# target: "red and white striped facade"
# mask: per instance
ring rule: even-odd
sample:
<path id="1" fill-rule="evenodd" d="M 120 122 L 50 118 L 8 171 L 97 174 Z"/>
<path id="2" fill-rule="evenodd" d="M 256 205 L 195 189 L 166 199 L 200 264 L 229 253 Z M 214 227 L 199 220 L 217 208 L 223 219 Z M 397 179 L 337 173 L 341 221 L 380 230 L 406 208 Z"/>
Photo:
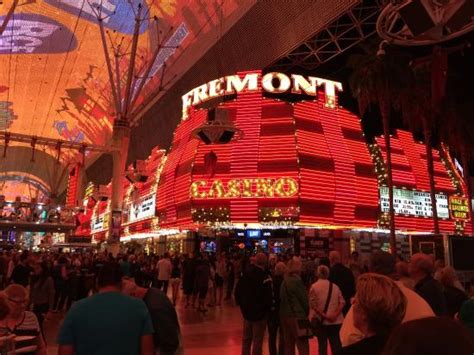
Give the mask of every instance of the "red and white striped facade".
<path id="1" fill-rule="evenodd" d="M 292 103 L 276 99 L 274 95 L 268 95 L 260 88 L 253 91 L 242 91 L 218 105 L 227 111 L 228 120 L 243 132 L 243 137 L 226 144 L 206 145 L 193 136 L 193 131 L 208 121 L 209 110 L 192 108 L 176 129 L 171 147 L 167 155 L 163 150 L 155 149 L 147 160 L 148 181 L 137 188 L 129 184 L 125 187 L 124 212 L 132 200 L 152 194 L 156 194 L 156 210 L 154 215 L 132 223 L 124 219 L 123 228 L 124 235 L 171 230 L 196 230 L 205 226 L 226 228 L 275 227 L 284 226 L 347 230 L 376 230 L 381 213 L 378 178 L 373 157 L 366 142 L 358 116 L 341 107 L 328 107 L 323 93 L 314 99 Z M 395 187 L 429 192 L 429 179 L 424 145 L 415 141 L 410 133 L 398 130 L 392 139 L 393 178 Z M 438 151 L 433 149 L 436 191 L 448 195 L 465 195 L 465 186 L 461 183 L 461 191 L 453 185 L 453 177 L 448 174 L 449 157 L 443 160 Z M 396 215 L 396 226 L 399 231 L 428 233 L 434 231 L 432 218 Z M 440 221 L 441 232 L 452 234 L 455 230 L 455 220 L 448 218 Z M 383 137 L 375 140 L 385 160 L 386 155 Z M 471 225 L 466 222 L 465 233 L 471 233 Z M 134 188 L 139 195 L 132 197 Z M 241 78 L 249 73 L 238 73 Z M 213 164 L 208 162 L 212 154 Z"/>

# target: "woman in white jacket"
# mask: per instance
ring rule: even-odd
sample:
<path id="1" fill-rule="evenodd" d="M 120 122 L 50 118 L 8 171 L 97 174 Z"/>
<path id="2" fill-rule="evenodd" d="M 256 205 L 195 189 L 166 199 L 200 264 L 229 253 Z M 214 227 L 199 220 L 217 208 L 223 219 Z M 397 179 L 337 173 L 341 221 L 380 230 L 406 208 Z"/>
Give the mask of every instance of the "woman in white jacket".
<path id="1" fill-rule="evenodd" d="M 341 292 L 338 286 L 328 280 L 330 271 L 328 267 L 324 265 L 320 265 L 317 269 L 317 281 L 311 287 L 309 295 L 310 307 L 310 319 L 316 318 L 322 321 L 322 325 L 319 330 L 317 335 L 318 341 L 319 355 L 327 355 L 327 344 L 329 339 L 332 354 L 337 354 L 341 348 L 341 344 L 339 336 L 339 332 L 344 318 L 342 312 L 345 302 Z"/>

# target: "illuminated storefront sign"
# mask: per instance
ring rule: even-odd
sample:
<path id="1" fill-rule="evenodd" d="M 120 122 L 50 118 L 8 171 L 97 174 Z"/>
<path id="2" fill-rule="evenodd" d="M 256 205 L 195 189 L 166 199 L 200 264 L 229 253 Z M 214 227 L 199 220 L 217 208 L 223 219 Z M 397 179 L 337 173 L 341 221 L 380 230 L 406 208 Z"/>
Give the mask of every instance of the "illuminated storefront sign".
<path id="1" fill-rule="evenodd" d="M 141 198 L 137 203 L 133 203 L 130 207 L 129 218 L 128 222 L 133 222 L 138 220 L 155 216 L 156 198 L 155 194 L 154 194 Z"/>
<path id="2" fill-rule="evenodd" d="M 396 214 L 416 216 L 427 217 L 432 217 L 431 197 L 429 192 L 425 192 L 413 190 L 398 189 L 394 187 L 394 209 Z M 448 201 L 448 197 L 443 194 L 436 194 L 437 210 L 439 218 L 449 218 Z M 380 200 L 382 212 L 389 213 L 389 206 L 388 187 L 380 187 Z"/>
<path id="3" fill-rule="evenodd" d="M 451 196 L 449 199 L 449 208 L 451 215 L 453 219 L 461 220 L 465 220 L 469 219 L 469 210 L 468 201 L 470 201 L 466 198 L 455 196 Z"/>
<path id="4" fill-rule="evenodd" d="M 104 215 L 101 215 L 92 220 L 91 225 L 91 232 L 94 233 L 99 232 L 104 230 L 108 224 L 108 215 L 106 214 L 102 214 Z"/>
<path id="5" fill-rule="evenodd" d="M 264 75 L 259 83 L 260 73 L 248 73 L 242 78 L 237 75 L 233 75 L 213 80 L 207 83 L 195 88 L 182 96 L 182 101 L 183 119 L 187 118 L 189 108 L 211 99 L 227 95 L 231 95 L 246 91 L 259 91 L 261 86 L 263 90 L 269 93 L 282 93 L 290 91 L 295 94 L 304 94 L 312 96 L 317 96 L 318 87 L 324 86 L 326 101 L 326 106 L 334 108 L 337 91 L 342 91 L 342 84 L 338 82 L 311 76 L 306 78 L 301 75 L 292 74 L 289 76 L 285 74 L 277 72 L 272 72 Z"/>
<path id="6" fill-rule="evenodd" d="M 91 197 L 92 197 L 94 193 L 96 190 L 96 188 L 93 182 L 89 182 L 85 190 L 84 196 L 84 200 L 86 200 Z"/>
<path id="7" fill-rule="evenodd" d="M 191 198 L 196 199 L 217 199 L 240 198 L 286 198 L 295 196 L 298 192 L 298 182 L 292 178 L 283 177 L 283 178 L 234 179 L 230 180 L 225 184 L 220 180 L 208 181 L 202 180 L 193 182 L 190 189 Z"/>

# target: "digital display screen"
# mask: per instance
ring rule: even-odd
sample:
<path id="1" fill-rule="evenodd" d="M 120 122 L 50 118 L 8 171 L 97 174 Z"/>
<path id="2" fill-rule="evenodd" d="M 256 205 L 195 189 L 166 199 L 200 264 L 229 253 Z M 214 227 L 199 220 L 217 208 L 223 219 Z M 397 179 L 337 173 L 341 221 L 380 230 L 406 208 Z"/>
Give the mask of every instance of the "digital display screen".
<path id="1" fill-rule="evenodd" d="M 394 208 L 396 214 L 425 217 L 432 217 L 431 198 L 429 192 L 425 192 L 414 190 L 398 189 L 394 187 Z M 436 194 L 437 210 L 439 218 L 449 218 L 448 200 L 448 196 L 444 194 Z M 389 192 L 387 187 L 380 187 L 380 197 L 382 212 L 389 213 Z"/>
<path id="2" fill-rule="evenodd" d="M 142 16 L 147 19 L 141 24 L 135 69 L 139 71 L 149 64 L 153 66 L 147 78 L 142 73 L 135 73 L 136 80 L 132 88 L 136 108 L 140 109 L 161 91 L 162 83 L 172 84 L 186 72 L 255 4 L 257 0 L 205 1 L 201 0 L 133 1 L 121 0 L 85 1 L 75 0 L 2 0 L 0 6 L 0 25 L 4 30 L 0 37 L 0 119 L 0 129 L 16 133 L 33 135 L 72 142 L 105 145 L 111 137 L 114 114 L 114 108 L 109 77 L 97 17 L 98 10 L 102 17 L 110 54 L 115 74 L 115 65 L 112 44 L 116 47 L 121 41 L 126 54 L 117 64 L 125 81 L 130 59 L 129 53 L 135 25 L 135 14 L 138 4 L 142 5 Z M 44 150 L 55 159 L 57 153 L 53 146 Z M 69 158 L 78 152 L 62 150 L 62 157 Z M 160 43 L 162 46 L 155 60 L 151 62 L 153 54 Z M 10 147 L 17 145 L 31 146 L 29 142 L 19 143 L 11 141 Z M 142 80 L 146 80 L 141 93 L 137 90 Z M 9 156 L 13 158 L 14 151 L 10 149 Z M 124 81 L 121 86 L 123 92 L 126 86 Z"/>
<path id="3" fill-rule="evenodd" d="M 247 230 L 246 233 L 247 238 L 252 239 L 259 239 L 261 236 L 261 230 Z"/>

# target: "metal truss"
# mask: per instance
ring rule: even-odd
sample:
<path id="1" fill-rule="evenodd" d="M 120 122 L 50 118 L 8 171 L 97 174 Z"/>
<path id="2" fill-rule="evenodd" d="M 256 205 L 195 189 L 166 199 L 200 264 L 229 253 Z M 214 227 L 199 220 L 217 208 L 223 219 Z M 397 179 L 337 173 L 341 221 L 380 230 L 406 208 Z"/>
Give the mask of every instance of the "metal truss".
<path id="1" fill-rule="evenodd" d="M 381 6 L 375 1 L 365 1 L 356 5 L 330 24 L 324 29 L 313 36 L 288 54 L 271 65 L 272 69 L 290 70 L 296 67 L 302 68 L 306 70 L 313 70 L 320 65 L 329 61 L 372 35 L 376 32 L 376 27 L 377 19 L 381 11 Z"/>
<path id="2" fill-rule="evenodd" d="M 4 132 L 0 132 L 0 145 L 6 145 L 10 142 L 29 143 L 33 148 L 35 145 L 42 146 L 46 146 L 57 149 L 59 148 L 63 149 L 76 150 L 80 152 L 91 151 L 93 152 L 108 153 L 112 152 L 114 150 L 112 147 L 95 145 L 91 144 L 81 143 L 66 141 L 43 137 L 28 135 L 17 133 Z"/>

